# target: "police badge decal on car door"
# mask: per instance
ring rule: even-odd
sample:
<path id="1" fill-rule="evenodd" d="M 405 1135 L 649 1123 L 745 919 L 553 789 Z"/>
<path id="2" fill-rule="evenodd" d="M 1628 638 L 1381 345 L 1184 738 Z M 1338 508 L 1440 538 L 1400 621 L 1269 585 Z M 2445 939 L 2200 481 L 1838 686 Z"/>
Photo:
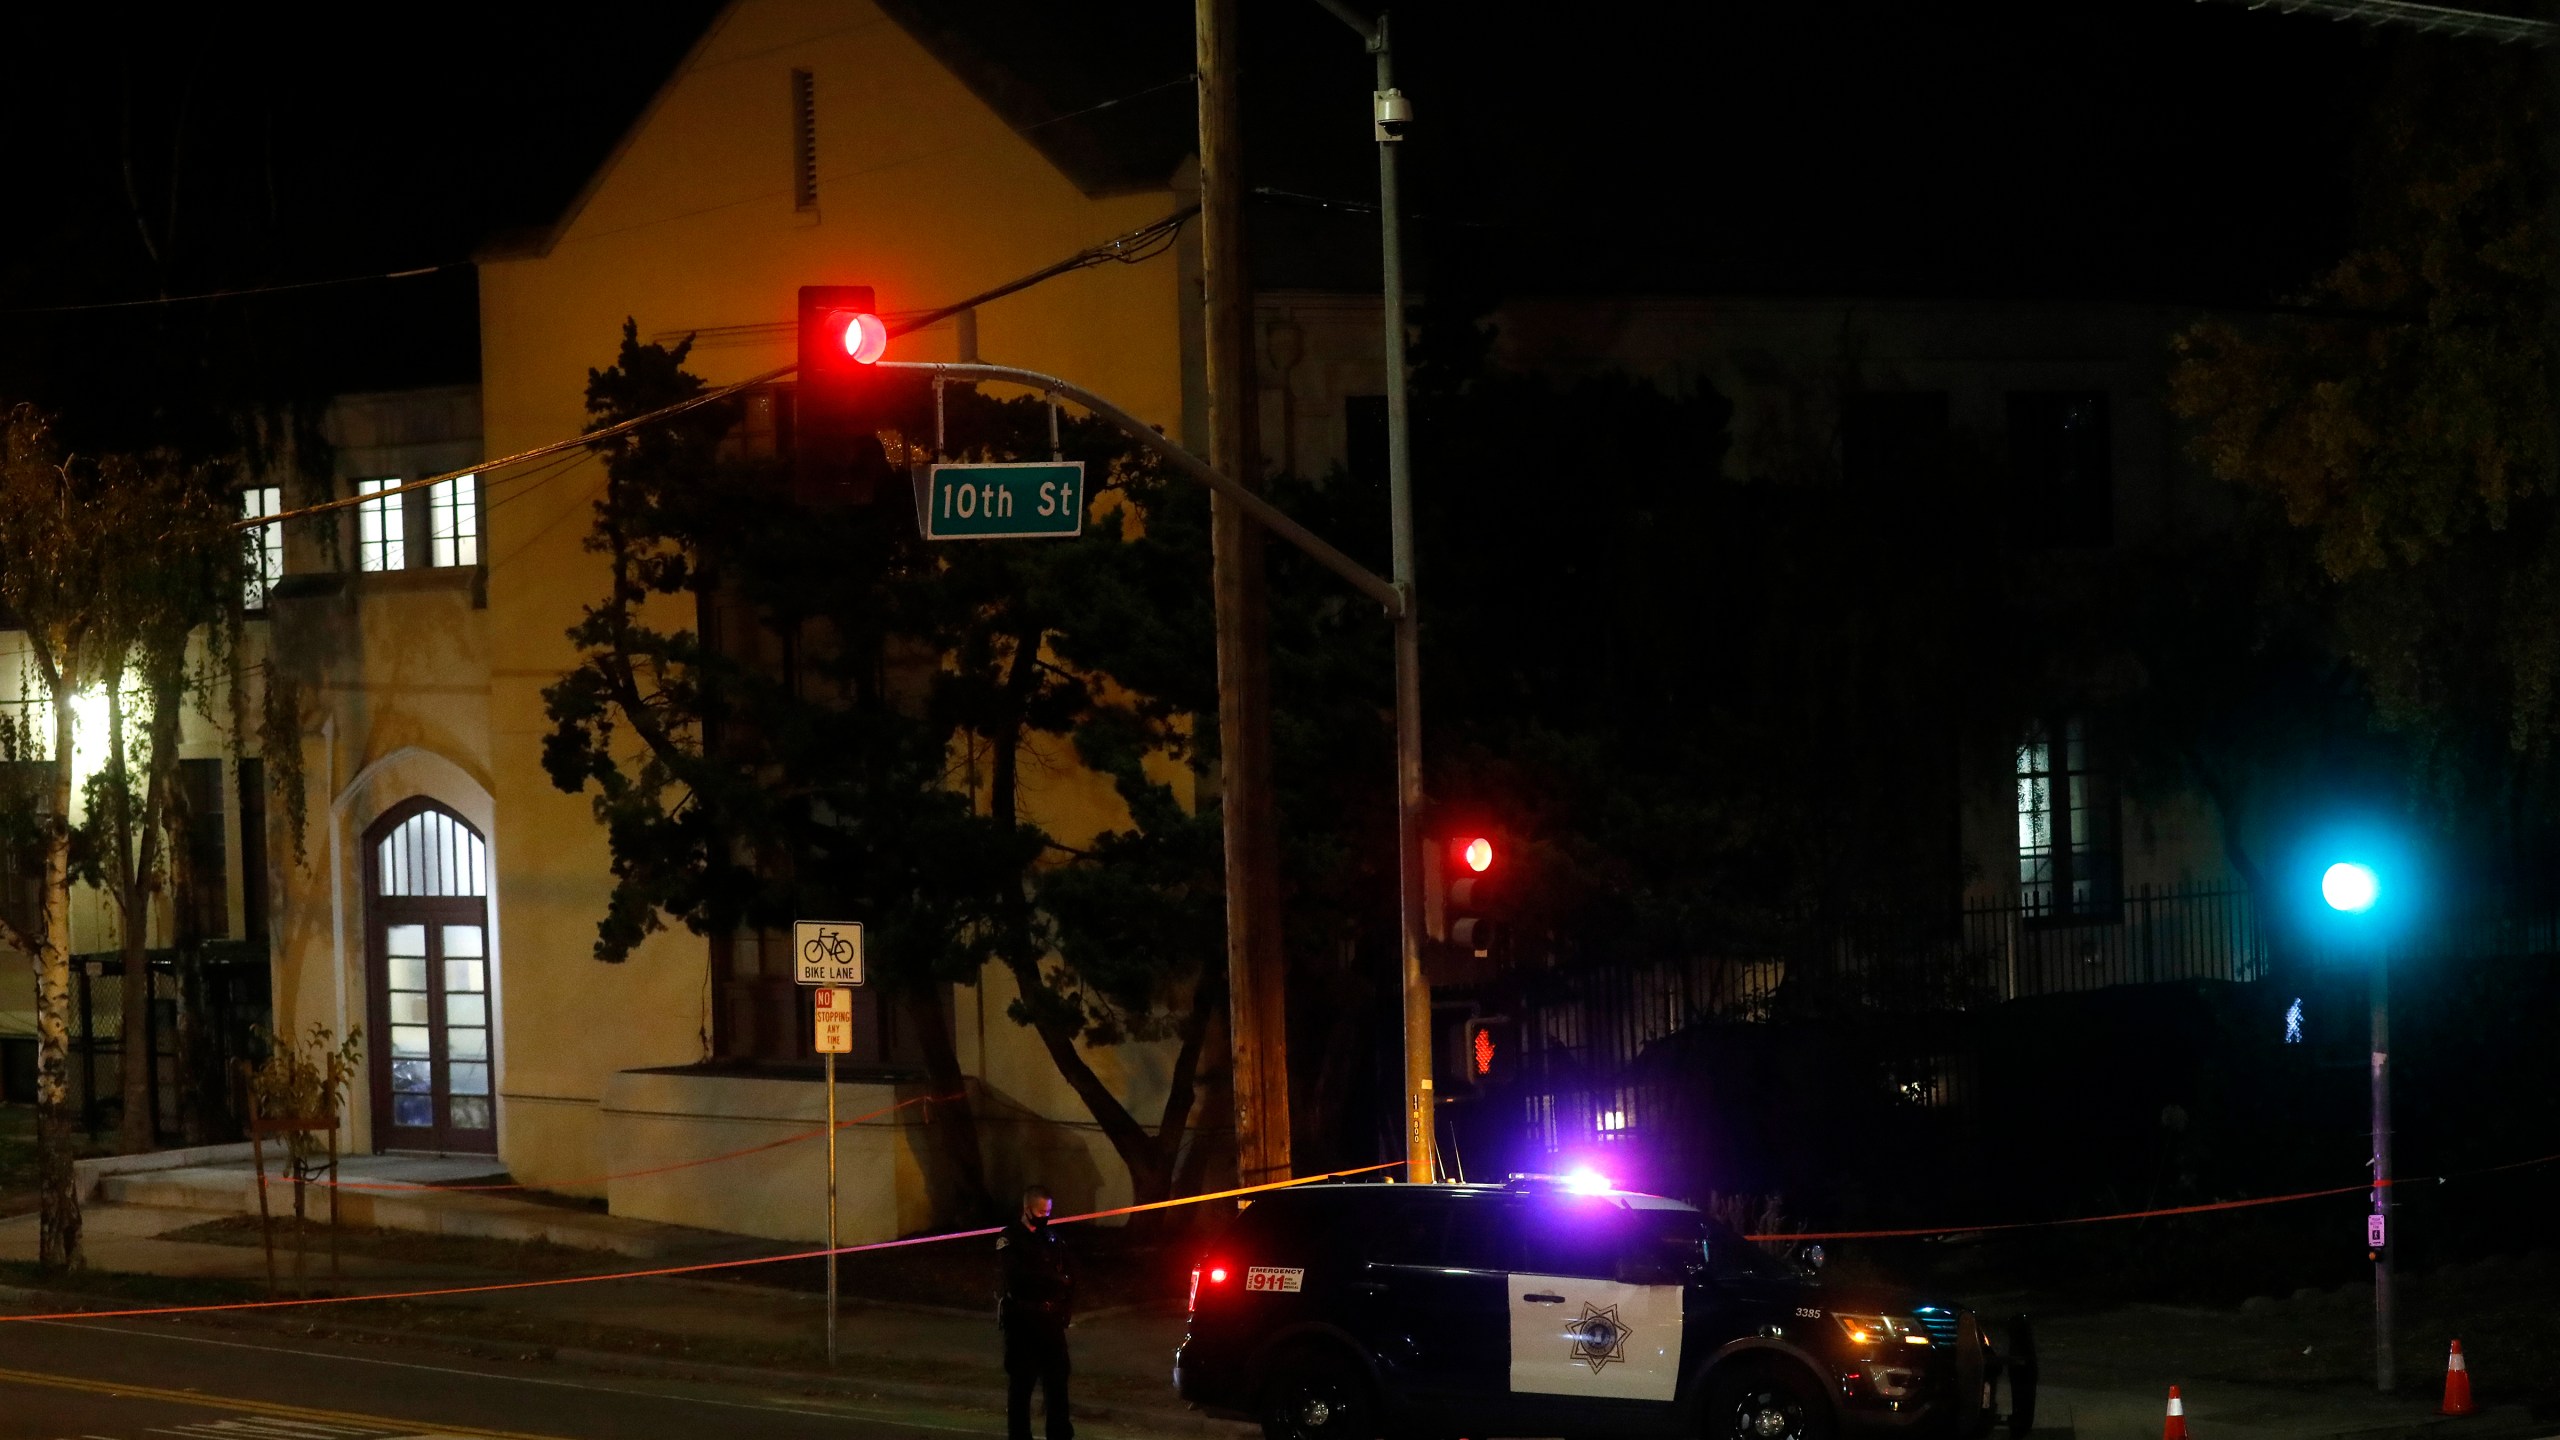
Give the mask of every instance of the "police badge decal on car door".
<path id="1" fill-rule="evenodd" d="M 1650 1254 L 1645 1216 L 1630 1209 L 1628 1196 L 1542 1195 L 1524 1234 L 1523 1270 L 1509 1274 L 1510 1388 L 1514 1393 L 1669 1402 L 1676 1397 L 1685 1294 L 1684 1278 Z"/>

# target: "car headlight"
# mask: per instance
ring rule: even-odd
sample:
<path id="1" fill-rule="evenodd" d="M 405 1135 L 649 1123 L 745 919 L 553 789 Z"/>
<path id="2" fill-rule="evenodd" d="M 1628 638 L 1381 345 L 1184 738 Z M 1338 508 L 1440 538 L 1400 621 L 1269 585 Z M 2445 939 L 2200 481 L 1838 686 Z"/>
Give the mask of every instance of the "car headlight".
<path id="1" fill-rule="evenodd" d="M 1834 1312 L 1833 1316 L 1851 1344 L 1886 1346 L 1899 1343 L 1923 1348 L 1933 1343 L 1928 1331 L 1913 1317 L 1888 1315 L 1859 1315 Z"/>

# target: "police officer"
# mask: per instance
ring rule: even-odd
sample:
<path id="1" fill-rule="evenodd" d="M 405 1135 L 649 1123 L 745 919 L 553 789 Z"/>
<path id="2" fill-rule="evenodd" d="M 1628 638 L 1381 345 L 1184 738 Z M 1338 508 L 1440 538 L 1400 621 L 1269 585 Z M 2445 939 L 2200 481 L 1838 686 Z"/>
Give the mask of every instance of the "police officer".
<path id="1" fill-rule="evenodd" d="M 1072 1312 L 1073 1274 L 1066 1248 L 1049 1224 L 1054 1202 L 1049 1190 L 1034 1184 L 1023 1193 L 1020 1216 L 1005 1227 L 997 1242 L 1002 1266 L 999 1313 L 1008 1383 L 1008 1421 L 1011 1440 L 1031 1440 L 1030 1397 L 1035 1382 L 1043 1390 L 1047 1414 L 1047 1440 L 1074 1440 L 1067 1393 L 1070 1369 L 1066 1335 Z"/>

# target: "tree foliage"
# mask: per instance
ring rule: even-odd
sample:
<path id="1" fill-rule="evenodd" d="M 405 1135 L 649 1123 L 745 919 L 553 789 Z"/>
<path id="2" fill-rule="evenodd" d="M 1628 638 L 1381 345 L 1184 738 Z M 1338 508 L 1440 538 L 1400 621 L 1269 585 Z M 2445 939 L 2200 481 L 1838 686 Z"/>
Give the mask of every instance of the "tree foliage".
<path id="1" fill-rule="evenodd" d="M 2421 795 L 2443 806 L 2551 797 L 2553 742 L 2560 734 L 2560 459 L 2550 358 L 2554 274 L 2547 171 L 2537 148 L 2546 98 L 2531 60 L 2466 53 L 2463 66 L 2415 59 L 2395 79 L 2370 150 L 2363 241 L 2314 283 L 2293 312 L 2259 321 L 2207 320 L 2179 335 L 2171 401 L 2197 427 L 2196 452 L 2292 540 L 2297 589 L 2323 642 L 2348 663 L 2383 725 L 2409 745 Z"/>
<path id="2" fill-rule="evenodd" d="M 226 690 L 238 694 L 239 576 L 247 555 L 217 471 L 164 454 L 79 456 L 63 448 L 50 416 L 22 405 L 10 412 L 0 464 L 0 603 L 26 635 L 28 671 L 20 692 L 48 712 L 49 726 L 20 723 L 9 738 L 16 757 L 42 763 L 11 767 L 12 793 L 4 799 L 17 863 L 42 875 L 38 915 L 0 917 L 0 932 L 34 964 L 38 1007 L 38 1131 L 43 1198 L 41 1255 L 48 1266 L 77 1263 L 80 1217 L 69 1170 L 70 892 L 75 879 L 100 884 L 115 902 L 126 969 L 124 1034 L 145 1034 L 149 997 L 144 956 L 153 905 L 168 900 L 166 834 L 184 824 L 176 780 L 182 712 Z M 102 693 L 107 711 L 106 749 L 86 786 L 76 826 L 72 801 L 75 697 Z M 129 1148 L 147 1148 L 153 1137 L 146 1070 L 127 1067 L 125 1137 Z"/>
<path id="3" fill-rule="evenodd" d="M 609 481 L 588 546 L 606 560 L 610 588 L 570 633 L 581 663 L 549 689 L 545 768 L 563 790 L 588 793 L 610 842 L 615 883 L 595 952 L 616 961 L 672 920 L 707 936 L 825 913 L 862 918 L 873 980 L 910 1012 L 938 1094 L 965 1088 L 941 1009 L 943 990 L 1000 963 L 1017 982 L 1013 1019 L 1030 1026 L 1150 1197 L 1164 1194 L 1186 1149 L 1203 1038 L 1219 998 L 1215 823 L 1182 805 L 1178 778 L 1201 758 L 1190 737 L 1207 657 L 1203 566 L 1184 541 L 1202 522 L 1124 439 L 1089 421 L 1067 424 L 1066 453 L 1089 462 L 1095 513 L 1083 540 L 925 547 L 886 448 L 871 457 L 869 503 L 805 501 L 780 463 L 731 443 L 738 411 L 722 403 L 601 443 Z M 616 365 L 590 373 L 589 409 L 598 427 L 702 393 L 681 346 L 642 345 L 627 324 Z M 1055 835 L 1025 797 L 1024 773 L 1062 766 L 1071 753 L 1114 785 L 1131 823 L 1091 837 Z M 999 402 L 956 387 L 945 399 L 953 452 L 982 459 L 1045 452 L 1046 414 L 1036 401 Z M 1176 1045 L 1170 1096 L 1152 1124 L 1137 1118 L 1092 1069 L 1085 1047 L 1161 1038 Z M 884 384 L 881 425 L 900 461 L 924 458 L 934 405 L 925 390 Z M 957 1106 L 939 1110 L 958 1205 L 987 1206 L 971 1116 Z"/>

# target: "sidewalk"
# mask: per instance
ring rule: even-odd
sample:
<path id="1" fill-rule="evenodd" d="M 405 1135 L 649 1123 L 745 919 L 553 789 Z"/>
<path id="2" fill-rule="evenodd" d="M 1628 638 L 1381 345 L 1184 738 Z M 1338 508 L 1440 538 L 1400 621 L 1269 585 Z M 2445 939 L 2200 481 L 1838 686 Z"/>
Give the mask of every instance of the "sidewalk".
<path id="1" fill-rule="evenodd" d="M 913 1303 L 847 1301 L 839 1311 L 840 1365 L 830 1373 L 823 1362 L 823 1297 L 718 1278 L 654 1278 L 209 1317 L 221 1324 L 311 1326 L 349 1336 L 398 1336 L 490 1354 L 543 1357 L 591 1369 L 773 1385 L 777 1380 L 812 1391 L 890 1397 L 995 1414 L 1004 1391 L 996 1335 L 985 1297 L 917 1295 Z M 2434 1375 L 2413 1374 L 2401 1395 L 2383 1398 L 2350 1386 L 2253 1383 L 2214 1377 L 2215 1316 L 2165 1312 L 2058 1319 L 2045 1328 L 2045 1382 L 2036 1435 L 2085 1440 L 2149 1440 L 2160 1433 L 2168 1383 L 2181 1383 L 2191 1430 L 2201 1440 L 2309 1440 L 2416 1435 L 2458 1440 L 2546 1436 L 2560 1426 L 2536 1425 L 2488 1391 L 2482 1415 L 2455 1421 L 2434 1414 Z M 1191 1413 L 1170 1391 L 1170 1357 L 1184 1326 L 1178 1311 L 1141 1306 L 1083 1317 L 1073 1335 L 1080 1414 L 1161 1434 L 1243 1436 L 1247 1429 Z M 210 1219 L 208 1210 L 92 1202 L 86 1209 L 86 1245 L 92 1270 L 264 1285 L 265 1259 L 259 1247 L 166 1238 Z M 313 1284 L 333 1291 L 379 1293 L 546 1278 L 560 1257 L 545 1251 L 551 1270 L 432 1263 L 348 1253 L 340 1280 L 327 1281 L 325 1253 L 309 1257 Z M 684 1231 L 696 1247 L 637 1263 L 601 1250 L 581 1273 L 602 1273 L 710 1258 L 718 1247 L 756 1244 Z M 32 1260 L 36 1236 L 34 1215 L 0 1219 L 0 1260 Z M 599 1229 L 669 1230 L 584 1212 L 563 1211 Z M 2157 1343 L 2129 1348 L 2119 1338 L 2129 1326 Z"/>

